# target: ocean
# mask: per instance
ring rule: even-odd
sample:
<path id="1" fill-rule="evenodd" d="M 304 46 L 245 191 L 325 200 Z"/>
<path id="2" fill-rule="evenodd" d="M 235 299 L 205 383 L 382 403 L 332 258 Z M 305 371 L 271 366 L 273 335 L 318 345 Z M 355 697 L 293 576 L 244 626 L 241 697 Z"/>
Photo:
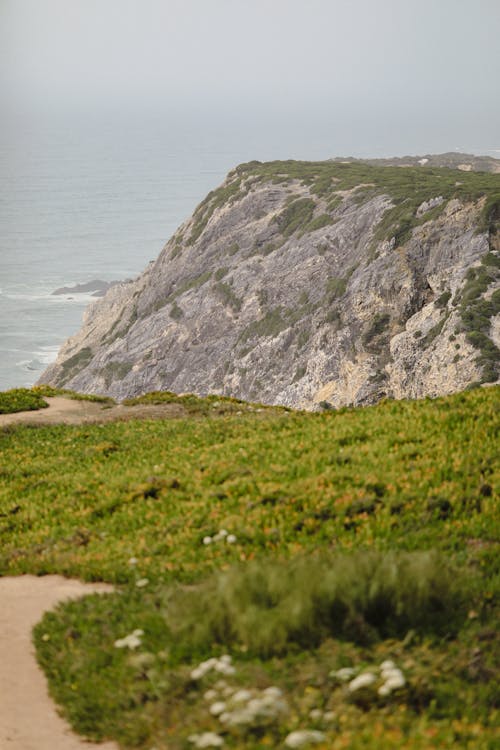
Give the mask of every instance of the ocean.
<path id="1" fill-rule="evenodd" d="M 232 167 L 244 161 L 283 158 L 325 159 L 335 155 L 380 156 L 425 152 L 425 142 L 405 151 L 407 144 L 365 143 L 360 150 L 352 133 L 339 134 L 325 122 L 321 127 L 305 121 L 283 123 L 260 121 L 257 127 L 246 119 L 201 121 L 194 116 L 173 118 L 164 116 L 149 119 L 140 117 L 89 121 L 63 119 L 33 123 L 0 123 L 0 289 L 0 390 L 33 384 L 56 355 L 63 341 L 79 329 L 84 309 L 94 298 L 87 294 L 52 295 L 55 289 L 97 279 L 106 281 L 135 278 L 158 253 L 182 221 L 186 219 L 210 190 L 217 186 Z"/>

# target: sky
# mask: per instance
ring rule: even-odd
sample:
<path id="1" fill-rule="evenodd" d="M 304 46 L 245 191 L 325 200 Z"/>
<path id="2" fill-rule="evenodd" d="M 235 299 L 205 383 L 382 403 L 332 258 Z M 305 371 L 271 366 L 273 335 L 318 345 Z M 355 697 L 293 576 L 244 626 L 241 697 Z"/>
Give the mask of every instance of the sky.
<path id="1" fill-rule="evenodd" d="M 226 117 L 232 120 L 261 116 L 342 122 L 346 128 L 364 123 L 387 129 L 434 127 L 437 132 L 450 133 L 450 148 L 462 140 L 486 149 L 500 148 L 500 0 L 0 0 L 0 107 L 6 116 L 41 118 L 64 112 L 93 114 L 114 113 L 170 113 L 184 119 Z"/>

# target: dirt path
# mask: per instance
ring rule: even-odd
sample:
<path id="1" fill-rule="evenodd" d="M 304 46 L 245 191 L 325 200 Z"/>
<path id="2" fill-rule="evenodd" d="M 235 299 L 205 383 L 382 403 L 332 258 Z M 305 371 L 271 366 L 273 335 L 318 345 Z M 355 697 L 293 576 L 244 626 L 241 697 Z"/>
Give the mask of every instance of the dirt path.
<path id="1" fill-rule="evenodd" d="M 0 578 L 0 750 L 113 750 L 119 750 L 114 743 L 89 743 L 75 735 L 58 714 L 48 693 L 45 679 L 36 662 L 31 637 L 32 628 L 41 618 L 45 611 L 51 609 L 60 601 L 98 591 L 108 591 L 112 588 L 104 584 L 88 584 L 54 575 L 42 577 L 26 576 Z"/>
<path id="2" fill-rule="evenodd" d="M 20 424 L 81 424 L 136 419 L 155 419 L 179 417 L 188 414 L 182 405 L 176 404 L 125 406 L 119 404 L 110 406 L 95 402 L 80 400 L 76 400 L 58 396 L 44 399 L 49 403 L 49 407 L 35 411 L 29 411 L 0 415 L 0 428 L 11 425 Z"/>

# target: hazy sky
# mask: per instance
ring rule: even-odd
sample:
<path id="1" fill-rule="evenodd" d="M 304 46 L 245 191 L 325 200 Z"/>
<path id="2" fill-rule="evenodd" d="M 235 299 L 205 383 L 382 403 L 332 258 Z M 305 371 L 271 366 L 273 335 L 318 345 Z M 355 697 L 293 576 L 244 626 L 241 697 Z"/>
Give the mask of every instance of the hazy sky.
<path id="1" fill-rule="evenodd" d="M 228 116 L 265 110 L 283 116 L 370 119 L 400 128 L 433 118 L 438 129 L 450 129 L 455 138 L 478 139 L 492 147 L 500 142 L 500 0 L 0 0 L 0 104 L 4 112 L 17 111 L 36 116 L 55 110 L 101 112 L 108 109 L 211 114 L 228 112 Z"/>

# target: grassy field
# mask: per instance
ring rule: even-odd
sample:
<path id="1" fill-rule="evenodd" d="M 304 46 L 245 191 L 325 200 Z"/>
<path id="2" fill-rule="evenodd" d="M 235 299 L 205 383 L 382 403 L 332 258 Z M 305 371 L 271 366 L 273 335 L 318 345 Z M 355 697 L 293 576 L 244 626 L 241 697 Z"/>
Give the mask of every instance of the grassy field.
<path id="1" fill-rule="evenodd" d="M 97 425 L 5 428 L 0 433 L 0 575 L 51 572 L 116 583 L 116 593 L 70 603 L 45 616 L 34 632 L 38 657 L 47 674 L 53 694 L 76 729 L 92 739 L 115 738 L 122 747 L 160 750 L 217 746 L 246 749 L 294 747 L 419 750 L 442 747 L 492 750 L 499 745 L 498 679 L 498 462 L 499 387 L 490 387 L 435 400 L 380 403 L 374 407 L 310 414 L 232 404 L 229 412 L 212 401 L 193 404 L 189 418 L 154 421 L 135 420 Z"/>

